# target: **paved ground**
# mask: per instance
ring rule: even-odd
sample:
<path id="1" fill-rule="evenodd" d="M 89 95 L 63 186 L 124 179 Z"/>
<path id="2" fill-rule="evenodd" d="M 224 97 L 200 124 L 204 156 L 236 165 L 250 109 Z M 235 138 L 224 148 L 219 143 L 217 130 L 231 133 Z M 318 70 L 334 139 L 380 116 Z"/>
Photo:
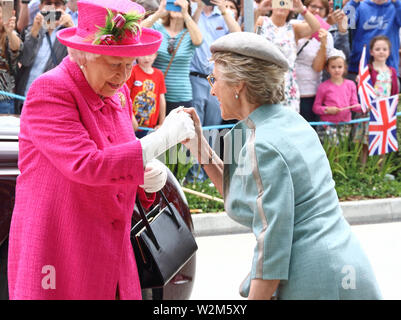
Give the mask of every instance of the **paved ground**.
<path id="1" fill-rule="evenodd" d="M 219 300 L 223 299 L 234 300 L 242 299 L 238 293 L 238 287 L 243 278 L 249 272 L 254 243 L 254 236 L 248 233 L 242 234 L 201 237 L 197 238 L 198 247 L 196 279 L 191 299 L 208 300 Z M 389 299 L 401 299 L 401 222 L 389 223 L 362 225 L 352 226 L 353 231 L 359 239 L 372 264 L 384 298 Z"/>

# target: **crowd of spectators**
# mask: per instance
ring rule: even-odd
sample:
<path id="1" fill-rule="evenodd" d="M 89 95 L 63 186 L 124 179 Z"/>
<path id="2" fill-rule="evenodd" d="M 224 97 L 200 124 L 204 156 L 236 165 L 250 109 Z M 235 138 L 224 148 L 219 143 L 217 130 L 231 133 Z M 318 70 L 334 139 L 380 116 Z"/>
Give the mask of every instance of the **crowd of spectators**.
<path id="1" fill-rule="evenodd" d="M 272 8 L 272 0 L 256 0 L 254 4 L 255 31 L 276 44 L 289 60 L 290 68 L 285 80 L 286 101 L 282 104 L 300 113 L 307 121 L 318 121 L 335 111 L 322 100 L 320 85 L 331 87 L 333 76 L 327 68 L 328 57 L 343 57 L 344 74 L 339 79 L 347 78 L 353 81 L 346 84 L 355 95 L 349 99 L 354 103 L 356 98 L 355 80 L 363 47 L 367 47 L 368 59 L 371 53 L 369 46 L 374 37 L 385 36 L 389 44 L 389 55 L 385 62 L 390 69 L 371 64 L 370 68 L 375 78 L 382 79 L 382 72 L 392 71 L 392 92 L 398 92 L 401 72 L 400 52 L 401 24 L 401 0 L 343 0 L 340 8 L 333 8 L 333 0 L 293 0 L 293 9 Z M 165 89 L 150 108 L 145 108 L 147 115 L 139 115 L 142 124 L 146 122 L 146 116 L 153 115 L 152 127 L 157 127 L 171 110 L 180 105 L 195 108 L 203 126 L 223 124 L 217 99 L 210 94 L 210 88 L 207 78 L 214 68 L 210 61 L 210 44 L 220 37 L 231 32 L 240 32 L 244 30 L 244 0 L 211 0 L 208 6 L 201 0 L 175 0 L 178 11 L 166 11 L 166 0 L 135 0 L 147 9 L 147 14 L 141 25 L 160 31 L 163 35 L 163 40 L 157 55 L 151 59 L 154 68 L 163 74 Z M 42 74 L 58 65 L 67 55 L 67 48 L 58 41 L 56 35 L 58 30 L 77 25 L 79 12 L 76 0 L 15 0 L 12 15 L 2 0 L 0 9 L 0 113 L 21 113 L 23 101 L 4 93 L 13 93 L 25 97 L 32 82 Z M 356 109 L 345 106 L 336 106 L 338 114 L 345 111 L 347 120 Z M 132 88 L 143 95 L 145 88 Z M 216 136 L 211 135 L 209 142 L 214 145 Z M 345 116 L 335 115 L 332 119 L 343 119 Z M 319 95 L 318 104 L 314 106 L 318 91 Z M 154 92 L 154 84 L 147 87 Z M 157 104 L 164 103 L 162 108 Z M 132 81 L 131 86 L 138 82 Z M 139 72 L 137 67 L 133 72 Z M 139 101 L 144 105 L 144 99 Z"/>

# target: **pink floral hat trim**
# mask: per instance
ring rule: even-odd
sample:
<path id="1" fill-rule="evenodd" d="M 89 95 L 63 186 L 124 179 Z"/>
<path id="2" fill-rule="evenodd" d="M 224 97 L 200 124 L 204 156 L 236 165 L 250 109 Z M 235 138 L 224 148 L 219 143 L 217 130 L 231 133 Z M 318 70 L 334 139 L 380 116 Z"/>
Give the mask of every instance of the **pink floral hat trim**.
<path id="1" fill-rule="evenodd" d="M 78 26 L 60 30 L 57 34 L 59 41 L 68 47 L 84 51 L 103 55 L 132 57 L 143 56 L 155 53 L 158 49 L 162 41 L 162 37 L 161 33 L 155 30 L 140 27 L 139 24 L 144 15 L 145 11 L 142 6 L 129 0 L 80 0 L 78 3 Z"/>

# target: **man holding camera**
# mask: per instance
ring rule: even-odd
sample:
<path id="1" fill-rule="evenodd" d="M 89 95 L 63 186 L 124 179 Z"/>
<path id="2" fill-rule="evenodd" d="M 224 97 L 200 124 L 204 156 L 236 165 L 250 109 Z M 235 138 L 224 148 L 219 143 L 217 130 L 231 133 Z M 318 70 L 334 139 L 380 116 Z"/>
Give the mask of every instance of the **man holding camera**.
<path id="1" fill-rule="evenodd" d="M 17 83 L 17 94 L 26 96 L 30 86 L 33 81 L 42 74 L 58 65 L 68 53 L 66 47 L 60 43 L 56 37 L 57 31 L 64 28 L 74 26 L 71 16 L 65 12 L 66 8 L 66 0 L 41 0 L 38 12 L 33 20 L 33 24 L 23 31 L 24 39 L 24 49 L 20 58 L 21 66 Z M 20 102 L 16 109 L 20 112 L 22 107 Z"/>

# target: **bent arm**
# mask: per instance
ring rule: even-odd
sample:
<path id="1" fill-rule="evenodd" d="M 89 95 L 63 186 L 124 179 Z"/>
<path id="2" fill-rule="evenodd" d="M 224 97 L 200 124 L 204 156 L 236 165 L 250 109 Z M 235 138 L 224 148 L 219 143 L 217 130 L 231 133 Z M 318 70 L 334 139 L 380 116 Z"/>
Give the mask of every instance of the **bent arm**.
<path id="1" fill-rule="evenodd" d="M 222 14 L 225 22 L 228 28 L 230 33 L 235 32 L 240 32 L 242 31 L 240 26 L 233 16 L 227 13 L 225 12 L 227 11 L 223 11 Z"/>
<path id="2" fill-rule="evenodd" d="M 318 88 L 314 102 L 312 110 L 315 114 L 320 115 L 324 115 L 325 113 L 326 105 L 325 107 L 324 102 L 325 92 L 326 92 L 324 84 L 321 84 Z"/>
<path id="3" fill-rule="evenodd" d="M 278 286 L 280 282 L 280 280 L 268 280 L 258 279 L 255 279 L 251 280 L 250 290 L 248 298 L 250 300 L 270 300 L 277 289 Z"/>
<path id="4" fill-rule="evenodd" d="M 29 11 L 28 4 L 20 3 L 20 9 L 17 22 L 17 29 L 20 34 L 27 25 L 28 27 L 29 21 Z"/>
<path id="5" fill-rule="evenodd" d="M 219 193 L 223 196 L 223 178 L 224 164 L 223 162 L 209 145 L 206 139 L 202 135 L 202 142 L 197 157 L 199 163 L 200 163 L 210 179 L 215 186 Z"/>
<path id="6" fill-rule="evenodd" d="M 192 42 L 194 46 L 198 46 L 201 45 L 202 41 L 203 41 L 202 34 L 197 24 L 191 17 L 188 13 L 184 15 L 184 21 L 189 32 Z"/>
<path id="7" fill-rule="evenodd" d="M 325 45 L 321 43 L 320 47 L 318 51 L 314 60 L 313 59 L 312 67 L 315 72 L 319 72 L 323 71 L 326 61 L 326 45 Z"/>
<path id="8" fill-rule="evenodd" d="M 56 80 L 60 80 L 44 76 L 33 83 L 24 106 L 25 113 L 23 123 L 29 130 L 29 138 L 37 149 L 67 178 L 78 183 L 89 185 L 114 185 L 130 183 L 139 185 L 143 184 L 144 174 L 141 143 L 138 139 L 117 145 L 108 146 L 100 150 L 96 143 L 91 138 L 82 121 L 73 95 Z M 121 179 L 121 177 L 128 177 L 128 179 Z"/>
<path id="9" fill-rule="evenodd" d="M 319 30 L 320 28 L 320 24 L 318 20 L 311 12 L 307 11 L 305 15 L 304 14 L 304 18 L 306 22 L 294 24 L 293 27 L 296 41 L 300 40 L 299 39 L 308 37 Z"/>
<path id="10" fill-rule="evenodd" d="M 141 27 L 150 28 L 154 25 L 153 24 L 161 18 L 163 17 L 163 15 L 160 11 L 156 11 L 155 13 L 151 15 L 140 23 L 140 25 Z"/>
<path id="11" fill-rule="evenodd" d="M 22 41 L 21 40 L 15 31 L 12 31 L 11 33 L 7 35 L 9 42 L 9 48 L 13 51 L 19 51 L 20 47 L 21 49 L 21 45 Z"/>

